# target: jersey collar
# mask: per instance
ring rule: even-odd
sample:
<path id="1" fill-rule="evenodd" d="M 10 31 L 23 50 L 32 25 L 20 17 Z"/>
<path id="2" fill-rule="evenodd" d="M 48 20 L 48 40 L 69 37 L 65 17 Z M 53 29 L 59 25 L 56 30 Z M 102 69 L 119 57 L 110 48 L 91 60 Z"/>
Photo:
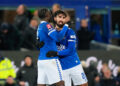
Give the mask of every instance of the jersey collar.
<path id="1" fill-rule="evenodd" d="M 40 21 L 40 23 L 45 23 L 47 21 Z"/>

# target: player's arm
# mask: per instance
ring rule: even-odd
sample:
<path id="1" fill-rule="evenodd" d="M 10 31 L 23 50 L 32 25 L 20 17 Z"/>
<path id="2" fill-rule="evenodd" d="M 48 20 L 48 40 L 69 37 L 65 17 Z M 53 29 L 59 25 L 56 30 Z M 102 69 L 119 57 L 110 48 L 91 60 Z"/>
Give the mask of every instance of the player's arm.
<path id="1" fill-rule="evenodd" d="M 40 29 L 38 25 L 37 33 L 36 44 L 37 49 L 38 48 L 42 48 L 44 46 L 44 42 L 42 41 L 40 41 Z"/>
<path id="2" fill-rule="evenodd" d="M 61 51 L 58 51 L 58 56 L 67 56 L 74 51 L 75 51 L 76 47 L 75 49 L 75 44 L 76 44 L 75 40 L 68 40 L 68 47 L 65 49 Z"/>
<path id="3" fill-rule="evenodd" d="M 68 34 L 70 34 L 68 40 L 67 39 L 68 43 L 68 44 L 67 48 L 61 51 L 58 51 L 58 55 L 61 56 L 66 56 L 70 54 L 71 53 L 76 50 L 76 36 L 74 32 L 72 30 L 72 32 Z"/>
<path id="4" fill-rule="evenodd" d="M 49 51 L 47 54 L 48 57 L 55 56 L 67 56 L 71 53 L 76 50 L 76 46 L 75 48 L 76 44 L 76 37 L 74 33 L 72 32 L 70 36 L 69 35 L 68 44 L 67 48 L 61 51 L 56 52 L 58 51 Z"/>
<path id="5" fill-rule="evenodd" d="M 50 51 L 45 55 L 48 57 L 63 56 L 67 56 L 75 50 L 75 42 L 69 41 L 68 43 L 68 47 L 65 49 L 61 51 Z"/>
<path id="6" fill-rule="evenodd" d="M 42 41 L 39 40 L 41 39 L 36 39 L 36 44 L 37 48 L 42 48 L 43 47 L 45 43 Z"/>
<path id="7" fill-rule="evenodd" d="M 49 29 L 50 26 L 49 25 L 47 26 L 48 32 L 48 36 L 50 37 L 57 42 L 61 41 L 65 35 L 65 34 L 68 29 L 68 25 L 64 25 L 62 30 L 58 32 L 57 30 L 50 28 Z"/>

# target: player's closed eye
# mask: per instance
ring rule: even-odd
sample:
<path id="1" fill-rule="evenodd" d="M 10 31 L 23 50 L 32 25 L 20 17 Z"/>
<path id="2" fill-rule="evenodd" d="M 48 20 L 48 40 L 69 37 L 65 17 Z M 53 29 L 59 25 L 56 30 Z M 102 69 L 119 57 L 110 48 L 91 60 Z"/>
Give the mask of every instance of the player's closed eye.
<path id="1" fill-rule="evenodd" d="M 66 17 L 63 17 L 64 20 Z"/>
<path id="2" fill-rule="evenodd" d="M 59 16 L 59 18 L 62 18 L 62 16 Z"/>

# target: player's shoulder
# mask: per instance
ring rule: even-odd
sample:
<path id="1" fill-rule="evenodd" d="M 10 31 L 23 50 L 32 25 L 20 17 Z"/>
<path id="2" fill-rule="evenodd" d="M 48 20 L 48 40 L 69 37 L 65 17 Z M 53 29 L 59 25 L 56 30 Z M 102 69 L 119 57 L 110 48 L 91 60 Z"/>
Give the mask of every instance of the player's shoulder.
<path id="1" fill-rule="evenodd" d="M 41 21 L 40 24 L 40 25 L 45 26 L 45 25 L 49 24 L 49 23 L 45 21 Z"/>
<path id="2" fill-rule="evenodd" d="M 71 28 L 68 29 L 68 34 L 75 34 L 75 31 Z"/>
<path id="3" fill-rule="evenodd" d="M 40 23 L 40 26 L 43 28 L 50 30 L 54 27 L 49 23 L 45 21 L 44 21 Z"/>
<path id="4" fill-rule="evenodd" d="M 38 28 L 43 28 L 46 24 L 47 26 L 47 22 L 43 21 L 42 20 L 38 26 Z"/>

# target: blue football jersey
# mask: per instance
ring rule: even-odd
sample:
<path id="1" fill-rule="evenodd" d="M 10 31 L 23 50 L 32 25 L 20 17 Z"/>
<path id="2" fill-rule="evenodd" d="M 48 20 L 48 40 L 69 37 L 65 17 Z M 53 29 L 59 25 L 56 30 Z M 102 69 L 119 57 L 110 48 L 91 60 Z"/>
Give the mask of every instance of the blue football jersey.
<path id="1" fill-rule="evenodd" d="M 59 42 L 57 42 L 58 53 L 60 57 L 59 59 L 63 70 L 68 69 L 80 64 L 80 62 L 76 49 L 76 37 L 75 33 L 72 29 L 68 29 L 63 39 Z"/>
<path id="2" fill-rule="evenodd" d="M 39 40 L 42 41 L 45 43 L 43 47 L 41 48 L 40 49 L 40 53 L 38 59 L 39 60 L 54 59 L 59 58 L 57 57 L 50 58 L 46 56 L 46 54 L 47 52 L 52 50 L 53 51 L 57 51 L 56 41 L 57 42 L 58 42 L 64 38 L 62 37 L 64 37 L 66 32 L 68 28 L 65 24 L 62 30 L 58 32 L 57 30 L 53 29 L 52 25 L 51 25 L 47 22 L 46 21 L 42 21 L 38 27 L 37 34 L 37 39 L 41 39 Z"/>

